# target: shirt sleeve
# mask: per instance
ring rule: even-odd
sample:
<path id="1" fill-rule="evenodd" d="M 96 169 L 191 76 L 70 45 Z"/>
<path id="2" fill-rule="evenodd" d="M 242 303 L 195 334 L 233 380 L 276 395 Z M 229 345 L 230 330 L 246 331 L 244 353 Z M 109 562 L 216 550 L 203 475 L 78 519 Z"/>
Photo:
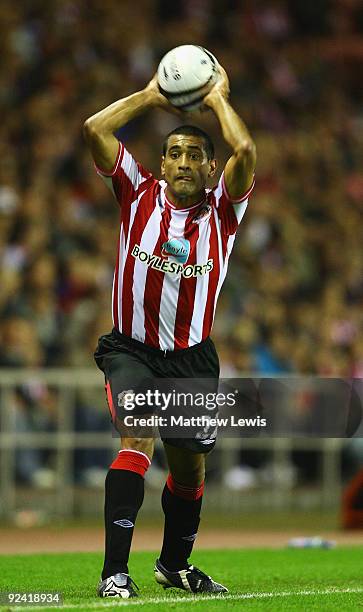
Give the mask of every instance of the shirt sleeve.
<path id="1" fill-rule="evenodd" d="M 243 193 L 239 198 L 231 198 L 229 194 L 225 183 L 224 172 L 223 172 L 214 191 L 218 216 L 220 220 L 222 232 L 231 235 L 235 233 L 243 217 L 248 205 L 248 199 L 255 185 L 255 178 L 252 183 L 248 190 Z"/>
<path id="2" fill-rule="evenodd" d="M 122 208 L 128 208 L 137 198 L 140 192 L 140 188 L 144 182 L 152 177 L 151 173 L 144 169 L 142 165 L 136 161 L 126 148 L 123 143 L 119 142 L 119 149 L 113 169 L 109 172 L 104 171 L 95 164 L 95 168 L 97 173 L 104 181 L 107 186 L 111 191 Z"/>

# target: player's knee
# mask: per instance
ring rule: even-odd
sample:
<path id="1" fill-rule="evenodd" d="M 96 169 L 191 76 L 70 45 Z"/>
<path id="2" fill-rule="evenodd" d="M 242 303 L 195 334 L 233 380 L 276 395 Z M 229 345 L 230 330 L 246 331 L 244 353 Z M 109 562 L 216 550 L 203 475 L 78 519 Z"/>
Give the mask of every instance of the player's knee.
<path id="1" fill-rule="evenodd" d="M 185 465 L 181 466 L 174 466 L 170 471 L 171 474 L 176 481 L 182 485 L 199 487 L 204 481 L 205 477 L 205 470 L 203 465 L 193 465 L 191 466 Z"/>
<path id="2" fill-rule="evenodd" d="M 134 450 L 146 454 L 151 461 L 153 455 L 154 447 L 154 438 L 144 438 L 132 437 L 128 438 L 122 437 L 121 442 L 122 449 L 127 450 Z"/>
<path id="3" fill-rule="evenodd" d="M 186 449 L 176 448 L 169 445 L 164 445 L 167 454 L 169 469 L 172 476 L 178 483 L 190 486 L 200 486 L 205 477 L 205 458 L 204 454 L 197 453 L 193 453 Z"/>

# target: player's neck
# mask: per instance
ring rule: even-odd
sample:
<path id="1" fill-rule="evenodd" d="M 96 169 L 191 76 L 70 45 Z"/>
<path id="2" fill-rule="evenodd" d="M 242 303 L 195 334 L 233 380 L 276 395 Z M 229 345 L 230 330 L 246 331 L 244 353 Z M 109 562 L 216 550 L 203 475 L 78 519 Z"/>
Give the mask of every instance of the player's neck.
<path id="1" fill-rule="evenodd" d="M 192 196 L 182 197 L 178 196 L 171 191 L 169 185 L 166 188 L 165 193 L 168 200 L 174 207 L 178 209 L 182 209 L 189 208 L 198 203 L 204 200 L 205 196 L 205 191 L 204 189 L 196 194 Z"/>

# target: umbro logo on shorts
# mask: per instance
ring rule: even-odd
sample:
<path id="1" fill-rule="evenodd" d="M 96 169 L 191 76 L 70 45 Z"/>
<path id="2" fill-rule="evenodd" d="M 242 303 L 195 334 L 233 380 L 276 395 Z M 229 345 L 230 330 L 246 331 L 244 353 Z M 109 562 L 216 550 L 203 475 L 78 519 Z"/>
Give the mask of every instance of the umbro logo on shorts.
<path id="1" fill-rule="evenodd" d="M 127 398 L 130 402 L 131 397 L 135 395 L 135 394 L 134 390 L 130 389 L 129 390 L 125 390 L 119 393 L 117 397 L 118 403 L 118 407 L 124 407 L 126 399 L 125 397 L 127 394 Z"/>

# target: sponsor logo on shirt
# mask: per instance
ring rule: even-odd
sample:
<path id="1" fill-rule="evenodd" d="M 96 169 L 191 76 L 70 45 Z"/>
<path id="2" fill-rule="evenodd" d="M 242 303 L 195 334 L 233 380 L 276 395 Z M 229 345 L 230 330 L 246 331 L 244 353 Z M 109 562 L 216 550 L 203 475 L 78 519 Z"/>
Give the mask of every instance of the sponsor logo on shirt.
<path id="1" fill-rule="evenodd" d="M 210 272 L 213 268 L 213 259 L 209 259 L 205 264 L 185 265 L 177 261 L 166 260 L 165 257 L 160 257 L 154 254 L 151 254 L 141 250 L 139 245 L 135 244 L 131 252 L 132 256 L 139 260 L 147 266 L 165 273 L 184 276 L 182 277 L 187 278 L 202 276 Z M 172 258 L 176 258 L 174 254 Z"/>
<path id="2" fill-rule="evenodd" d="M 198 224 L 209 219 L 211 215 L 212 209 L 211 205 L 207 204 L 202 206 L 196 214 L 192 221 L 194 223 Z"/>
<path id="3" fill-rule="evenodd" d="M 190 242 L 184 238 L 180 239 L 172 238 L 162 244 L 162 250 L 161 254 L 163 258 L 170 258 L 178 263 L 186 263 L 189 256 L 190 250 Z"/>

